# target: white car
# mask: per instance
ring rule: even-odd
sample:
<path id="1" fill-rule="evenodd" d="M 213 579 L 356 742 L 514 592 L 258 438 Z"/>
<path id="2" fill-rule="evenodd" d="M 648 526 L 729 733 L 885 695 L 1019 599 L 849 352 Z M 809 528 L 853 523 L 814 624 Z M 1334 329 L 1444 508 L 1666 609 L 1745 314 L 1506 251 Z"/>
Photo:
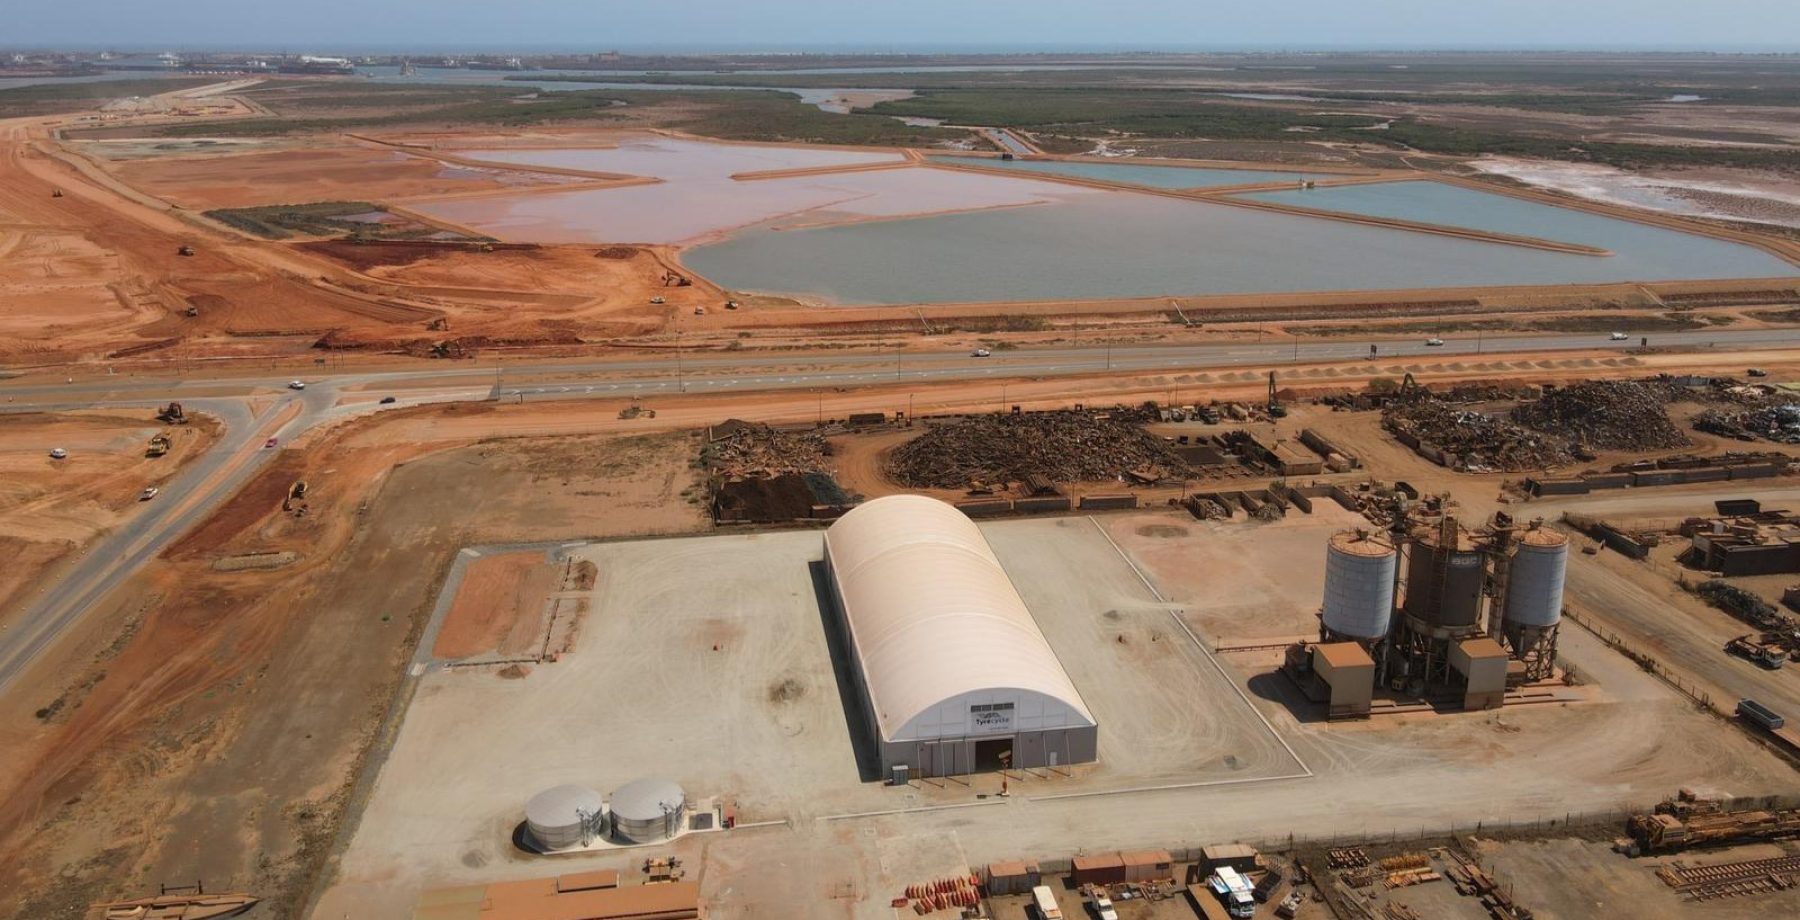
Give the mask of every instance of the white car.
<path id="1" fill-rule="evenodd" d="M 305 390 L 306 385 L 303 381 L 297 380 L 292 380 L 287 384 L 287 388 L 294 390 Z"/>
<path id="2" fill-rule="evenodd" d="M 1093 905 L 1099 920 L 1118 920 L 1118 916 L 1109 897 L 1104 894 L 1099 894 L 1094 898 Z"/>
<path id="3" fill-rule="evenodd" d="M 1445 344 L 1443 340 L 1439 338 L 1434 337 L 1426 339 L 1423 345 L 1430 347 L 1435 347 L 1442 346 Z"/>
<path id="4" fill-rule="evenodd" d="M 50 450 L 49 454 L 49 458 L 59 460 L 64 459 L 68 456 L 68 452 L 64 449 L 59 447 Z"/>
<path id="5" fill-rule="evenodd" d="M 155 497 L 159 492 L 158 487 L 147 487 L 141 492 L 139 501 L 147 501 Z"/>
<path id="6" fill-rule="evenodd" d="M 991 356 L 991 351 L 986 348 L 976 348 L 971 354 L 972 357 L 983 358 Z"/>
<path id="7" fill-rule="evenodd" d="M 654 305 L 661 305 L 666 303 L 666 299 L 662 296 L 658 295 L 659 296 L 654 296 L 650 299 L 650 303 Z"/>
<path id="8" fill-rule="evenodd" d="M 1624 341 L 1629 338 L 1627 334 L 1623 332 L 1612 332 L 1608 338 L 1612 341 Z"/>

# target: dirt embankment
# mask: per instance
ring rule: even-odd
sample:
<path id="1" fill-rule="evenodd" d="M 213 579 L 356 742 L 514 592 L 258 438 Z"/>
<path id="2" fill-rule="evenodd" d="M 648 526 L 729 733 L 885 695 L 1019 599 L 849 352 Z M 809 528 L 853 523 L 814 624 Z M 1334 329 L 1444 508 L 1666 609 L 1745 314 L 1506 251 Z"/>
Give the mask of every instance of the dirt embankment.
<path id="1" fill-rule="evenodd" d="M 0 765 L 0 918 L 82 917 L 87 903 L 103 897 L 140 894 L 156 880 L 204 878 L 210 887 L 253 889 L 282 917 L 295 917 L 340 820 L 349 790 L 452 557 L 464 544 L 698 530 L 706 525 L 700 509 L 683 500 L 692 479 L 687 435 L 552 438 L 457 447 L 453 441 L 424 444 L 393 434 L 393 418 L 377 417 L 348 426 L 275 462 L 205 524 L 96 610 L 89 642 L 68 642 L 40 665 L 30 692 L 0 703 L 9 754 Z M 211 566 L 222 555 L 293 550 L 298 561 L 281 569 L 220 572 Z M 309 480 L 308 515 L 282 514 L 279 497 L 294 477 Z"/>

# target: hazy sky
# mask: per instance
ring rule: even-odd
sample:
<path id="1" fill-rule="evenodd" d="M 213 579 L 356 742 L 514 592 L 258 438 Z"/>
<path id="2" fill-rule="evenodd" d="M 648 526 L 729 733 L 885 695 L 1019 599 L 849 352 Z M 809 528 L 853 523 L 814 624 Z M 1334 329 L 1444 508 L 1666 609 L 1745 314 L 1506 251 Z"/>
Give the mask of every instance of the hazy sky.
<path id="1" fill-rule="evenodd" d="M 1003 49 L 1229 47 L 1611 47 L 1800 49 L 1800 0 L 1286 0 L 1278 3 L 1208 0 L 743 0 L 521 0 L 0 0 L 0 45 L 177 49 L 226 46 L 284 50 L 397 48 L 718 49 L 760 50 L 842 48 L 899 51 L 958 47 Z"/>

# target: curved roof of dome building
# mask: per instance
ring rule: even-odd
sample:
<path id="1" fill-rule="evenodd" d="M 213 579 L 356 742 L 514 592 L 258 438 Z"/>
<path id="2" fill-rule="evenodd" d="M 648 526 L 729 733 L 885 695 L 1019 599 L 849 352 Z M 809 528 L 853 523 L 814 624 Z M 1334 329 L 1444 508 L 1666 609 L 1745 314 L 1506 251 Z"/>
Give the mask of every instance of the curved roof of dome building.
<path id="1" fill-rule="evenodd" d="M 947 503 L 923 496 L 897 495 L 875 499 L 850 511 L 829 528 L 825 537 L 826 549 L 881 735 L 889 739 L 908 737 L 908 723 L 937 705 L 968 693 L 1011 691 L 1039 694 L 1062 713 L 1065 725 L 1094 725 L 1094 719 L 976 524 Z"/>

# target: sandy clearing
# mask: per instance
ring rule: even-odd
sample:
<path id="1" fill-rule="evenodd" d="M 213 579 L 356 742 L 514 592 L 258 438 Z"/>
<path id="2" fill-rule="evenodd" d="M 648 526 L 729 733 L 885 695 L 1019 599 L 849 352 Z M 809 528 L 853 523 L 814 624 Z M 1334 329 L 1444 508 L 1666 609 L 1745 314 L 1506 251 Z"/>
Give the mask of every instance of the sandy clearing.
<path id="1" fill-rule="evenodd" d="M 533 652 L 534 640 L 539 639 L 546 599 L 555 586 L 558 569 L 547 562 L 542 551 L 517 551 L 484 556 L 467 565 L 460 588 L 433 647 L 433 656 L 442 659 L 468 658 L 485 653 L 498 653 L 503 657 L 519 657 Z"/>

